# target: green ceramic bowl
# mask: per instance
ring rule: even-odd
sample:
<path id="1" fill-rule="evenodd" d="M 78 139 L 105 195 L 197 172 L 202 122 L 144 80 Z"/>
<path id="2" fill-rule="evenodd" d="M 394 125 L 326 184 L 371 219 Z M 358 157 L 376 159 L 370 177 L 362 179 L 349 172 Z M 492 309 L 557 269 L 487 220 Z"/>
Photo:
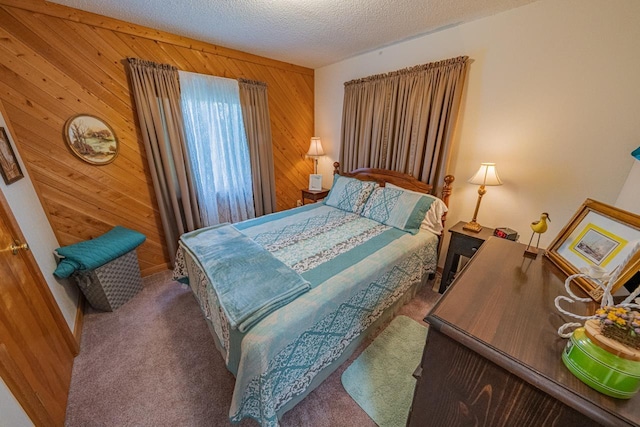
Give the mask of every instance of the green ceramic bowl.
<path id="1" fill-rule="evenodd" d="M 640 362 L 622 358 L 608 352 L 591 341 L 585 333 L 584 328 L 578 328 L 573 333 L 562 354 L 562 359 L 565 365 L 573 374 L 590 387 L 609 396 L 622 399 L 630 399 L 640 388 Z"/>

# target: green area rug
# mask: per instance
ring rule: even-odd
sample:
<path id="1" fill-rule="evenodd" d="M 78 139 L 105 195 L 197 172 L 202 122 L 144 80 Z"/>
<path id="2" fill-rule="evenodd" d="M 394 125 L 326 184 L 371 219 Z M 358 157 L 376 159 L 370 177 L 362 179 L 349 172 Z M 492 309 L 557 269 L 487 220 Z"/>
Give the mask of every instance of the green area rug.
<path id="1" fill-rule="evenodd" d="M 405 316 L 397 316 L 389 325 L 359 356 L 342 374 L 342 383 L 346 391 L 371 418 L 381 427 L 405 426 L 412 401 L 416 381 L 412 375 L 420 362 L 428 328 Z"/>

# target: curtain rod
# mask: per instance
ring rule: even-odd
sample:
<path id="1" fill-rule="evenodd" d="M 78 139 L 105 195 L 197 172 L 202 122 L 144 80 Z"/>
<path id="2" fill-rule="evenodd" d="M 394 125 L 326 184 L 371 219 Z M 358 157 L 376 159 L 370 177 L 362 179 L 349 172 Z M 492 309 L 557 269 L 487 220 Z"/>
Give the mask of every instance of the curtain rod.
<path id="1" fill-rule="evenodd" d="M 404 75 L 436 68 L 460 64 L 464 64 L 469 61 L 469 56 L 460 56 L 454 58 L 418 65 L 386 73 L 378 74 L 352 80 L 344 83 L 345 86 L 350 85 L 384 79 L 400 75 Z"/>

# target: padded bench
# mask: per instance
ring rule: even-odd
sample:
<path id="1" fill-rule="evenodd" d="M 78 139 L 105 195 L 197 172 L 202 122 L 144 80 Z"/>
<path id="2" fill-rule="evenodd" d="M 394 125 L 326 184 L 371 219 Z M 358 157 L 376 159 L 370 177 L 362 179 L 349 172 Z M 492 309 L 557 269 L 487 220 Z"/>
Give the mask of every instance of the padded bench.
<path id="1" fill-rule="evenodd" d="M 142 289 L 142 281 L 136 252 L 136 248 L 145 241 L 146 237 L 141 233 L 117 225 L 110 231 L 96 238 L 56 249 L 55 254 L 59 262 L 54 274 L 59 278 L 73 277 L 91 306 L 98 310 L 105 311 L 112 311 L 118 308 L 128 301 Z"/>

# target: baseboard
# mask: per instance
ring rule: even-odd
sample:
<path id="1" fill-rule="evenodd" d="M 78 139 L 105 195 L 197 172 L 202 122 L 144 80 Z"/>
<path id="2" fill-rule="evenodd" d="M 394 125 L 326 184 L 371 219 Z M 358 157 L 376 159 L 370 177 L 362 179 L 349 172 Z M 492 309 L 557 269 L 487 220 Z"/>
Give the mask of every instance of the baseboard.
<path id="1" fill-rule="evenodd" d="M 86 304 L 86 300 L 83 294 L 79 292 L 78 302 L 73 333 L 73 335 L 77 343 L 78 352 L 74 356 L 78 354 L 79 352 L 82 333 L 83 324 L 84 320 L 84 309 Z"/>
<path id="2" fill-rule="evenodd" d="M 141 270 L 141 275 L 142 277 L 146 277 L 160 272 L 173 269 L 171 265 L 168 263 L 164 264 L 163 264 L 156 266 L 150 267 L 143 270 Z"/>

